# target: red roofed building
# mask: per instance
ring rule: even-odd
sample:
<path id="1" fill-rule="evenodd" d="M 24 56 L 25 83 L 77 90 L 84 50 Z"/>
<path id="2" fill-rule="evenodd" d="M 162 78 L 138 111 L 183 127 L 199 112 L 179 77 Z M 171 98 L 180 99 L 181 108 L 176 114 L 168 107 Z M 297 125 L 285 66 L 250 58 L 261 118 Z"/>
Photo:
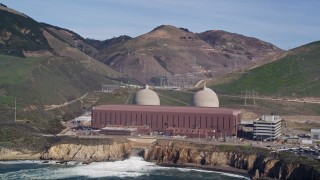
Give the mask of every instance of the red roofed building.
<path id="1" fill-rule="evenodd" d="M 175 106 L 159 106 L 160 102 L 157 94 L 146 86 L 146 88 L 138 92 L 138 99 L 136 98 L 137 105 L 104 105 L 92 107 L 92 127 L 101 129 L 107 127 L 114 127 L 115 129 L 119 127 L 126 128 L 136 128 L 138 133 L 144 134 L 156 132 L 161 133 L 168 133 L 173 136 L 181 136 L 207 138 L 237 135 L 238 129 L 238 125 L 241 121 L 241 112 L 242 111 L 224 108 L 218 108 L 219 104 L 217 96 L 211 89 L 204 87 L 204 90 L 197 92 L 192 103 L 199 106 L 187 106 L 183 107 Z"/>
<path id="2" fill-rule="evenodd" d="M 201 137 L 207 136 L 215 136 L 215 137 L 236 135 L 238 130 L 238 124 L 240 124 L 241 116 L 241 111 L 236 110 L 221 108 L 193 107 L 150 106 L 132 105 L 103 105 L 93 107 L 92 114 L 92 127 L 97 128 L 103 128 L 109 126 L 144 127 L 149 127 L 152 132 L 156 131 L 163 132 L 170 130 L 177 135 L 185 135 L 189 137 L 198 136 L 198 130 L 200 130 Z"/>

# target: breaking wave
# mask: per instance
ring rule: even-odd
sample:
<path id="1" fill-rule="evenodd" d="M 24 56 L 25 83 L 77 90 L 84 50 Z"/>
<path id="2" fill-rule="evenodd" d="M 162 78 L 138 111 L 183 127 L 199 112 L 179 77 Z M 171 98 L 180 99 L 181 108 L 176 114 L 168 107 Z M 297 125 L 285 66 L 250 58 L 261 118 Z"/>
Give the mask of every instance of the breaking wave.
<path id="1" fill-rule="evenodd" d="M 197 179 L 202 178 L 206 179 L 216 177 L 213 179 L 219 179 L 224 176 L 224 179 L 249 179 L 242 176 L 226 173 L 216 172 L 205 170 L 182 168 L 165 167 L 157 166 L 153 163 L 147 162 L 139 157 L 132 157 L 124 161 L 106 162 L 94 162 L 88 165 L 80 164 L 74 164 L 77 162 L 72 162 L 65 165 L 56 164 L 56 161 L 50 161 L 49 163 L 45 164 L 40 161 L 12 161 L 0 162 L 0 179 L 76 179 L 97 178 L 110 179 L 108 178 L 117 179 L 123 178 L 148 179 L 171 179 L 175 178 L 184 179 Z"/>

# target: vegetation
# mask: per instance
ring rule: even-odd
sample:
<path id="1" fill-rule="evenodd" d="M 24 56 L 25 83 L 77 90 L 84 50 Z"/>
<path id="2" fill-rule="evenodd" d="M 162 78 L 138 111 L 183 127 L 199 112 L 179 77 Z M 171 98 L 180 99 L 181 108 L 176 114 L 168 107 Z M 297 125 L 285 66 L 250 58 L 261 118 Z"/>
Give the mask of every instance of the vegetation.
<path id="1" fill-rule="evenodd" d="M 258 154 L 262 155 L 269 156 L 270 150 L 264 148 L 260 148 L 251 146 L 242 146 L 226 145 L 217 145 L 217 146 L 220 151 L 227 152 L 235 152 L 247 154 Z"/>
<path id="2" fill-rule="evenodd" d="M 317 160 L 312 159 L 307 157 L 301 156 L 299 156 L 291 152 L 280 152 L 277 157 L 286 162 L 288 162 L 299 163 L 307 165 L 314 167 L 317 171 L 320 171 L 320 162 Z"/>
<path id="3" fill-rule="evenodd" d="M 182 106 L 190 106 L 192 100 L 193 94 L 194 93 L 182 91 L 164 90 L 155 90 L 159 96 L 161 104 L 161 105 L 165 105 Z"/>
<path id="4" fill-rule="evenodd" d="M 132 89 L 122 88 L 115 90 L 114 92 L 108 93 L 100 93 L 95 95 L 100 99 L 94 104 L 96 105 L 113 104 L 126 104 L 126 103 L 128 99 L 128 104 L 133 104 L 134 94 L 136 91 L 136 89 Z"/>
<path id="5" fill-rule="evenodd" d="M 13 99 L 16 99 L 12 96 L 0 96 L 0 107 L 3 106 L 7 106 L 5 105 L 12 107 L 14 106 L 14 102 L 15 100 Z"/>
<path id="6" fill-rule="evenodd" d="M 210 86 L 221 93 L 228 94 L 240 95 L 241 91 L 250 90 L 254 90 L 260 94 L 260 95 L 294 97 L 320 97 L 320 72 L 318 67 L 320 66 L 320 40 L 292 50 L 278 60 L 250 70 L 242 75 L 237 79 L 233 80 L 230 82 Z"/>
<path id="7" fill-rule="evenodd" d="M 43 152 L 47 148 L 54 145 L 59 144 L 75 144 L 94 145 L 109 144 L 113 144 L 115 141 L 120 142 L 127 142 L 127 140 L 120 138 L 114 139 L 110 138 L 106 139 L 91 139 L 73 137 L 65 136 L 54 136 L 50 137 L 42 136 L 39 130 L 23 124 L 19 123 L 1 123 L 0 134 L 0 146 L 3 147 L 8 148 L 19 151 L 23 151 L 27 150 L 37 152 Z"/>
<path id="8" fill-rule="evenodd" d="M 43 35 L 41 29 L 42 26 L 40 24 L 29 17 L 25 17 L 20 15 L 9 12 L 4 10 L 0 10 L 0 54 L 9 54 L 23 56 L 22 50 L 45 50 L 43 49 L 49 50 L 51 49 L 48 44 L 45 37 Z"/>
<path id="9" fill-rule="evenodd" d="M 86 68 L 78 61 L 65 57 L 20 58 L 0 54 L 0 122 L 12 121 L 14 116 L 14 98 L 17 98 L 17 120 L 28 121 L 30 126 L 34 126 L 39 128 L 45 132 L 49 132 L 54 133 L 62 129 L 57 123 L 51 123 L 55 121 L 66 120 L 80 114 L 82 110 L 81 104 L 77 103 L 61 108 L 54 110 L 46 111 L 45 108 L 49 106 L 62 104 L 80 97 L 89 92 L 100 89 L 102 84 L 113 84 L 115 80 L 112 80 Z"/>
<path id="10" fill-rule="evenodd" d="M 31 150 L 37 150 L 40 146 L 42 148 L 46 141 L 47 140 L 43 137 L 35 134 L 39 131 L 36 129 L 32 128 L 29 126 L 21 125 L 14 123 L 1 123 L 0 134 L 0 146 L 14 149 L 18 150 L 22 150 L 26 149 Z M 29 133 L 32 132 L 34 133 Z"/>
<path id="11" fill-rule="evenodd" d="M 267 114 L 274 113 L 282 115 L 320 115 L 320 104 L 312 103 L 295 102 L 275 100 L 260 99 L 256 99 L 255 102 L 255 106 L 252 98 L 247 98 L 246 102 L 247 104 L 248 105 L 244 105 L 245 99 L 242 97 L 235 97 L 221 96 L 217 95 L 219 96 L 220 105 L 221 107 L 225 107 L 239 109 L 243 109 L 260 114 Z"/>
<path id="12" fill-rule="evenodd" d="M 33 68 L 47 58 L 22 58 L 5 55 L 0 54 L 0 84 L 8 84 L 12 85 L 22 83 L 31 78 L 32 76 L 31 71 L 32 73 Z"/>
<path id="13" fill-rule="evenodd" d="M 86 39 L 83 41 L 91 45 L 97 49 L 98 51 L 99 49 L 99 51 L 113 46 L 127 41 L 133 39 L 129 36 L 123 35 L 122 36 L 116 37 L 110 39 L 104 40 L 106 41 L 101 41 L 90 39 Z"/>

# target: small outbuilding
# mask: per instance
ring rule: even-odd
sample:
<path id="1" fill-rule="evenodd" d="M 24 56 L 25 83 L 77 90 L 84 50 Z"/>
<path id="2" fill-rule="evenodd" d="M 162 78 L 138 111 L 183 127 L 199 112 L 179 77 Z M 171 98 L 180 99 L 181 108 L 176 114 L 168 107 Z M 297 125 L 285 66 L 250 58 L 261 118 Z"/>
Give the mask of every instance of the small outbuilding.
<path id="1" fill-rule="evenodd" d="M 311 139 L 318 140 L 320 139 L 320 129 L 311 129 Z"/>

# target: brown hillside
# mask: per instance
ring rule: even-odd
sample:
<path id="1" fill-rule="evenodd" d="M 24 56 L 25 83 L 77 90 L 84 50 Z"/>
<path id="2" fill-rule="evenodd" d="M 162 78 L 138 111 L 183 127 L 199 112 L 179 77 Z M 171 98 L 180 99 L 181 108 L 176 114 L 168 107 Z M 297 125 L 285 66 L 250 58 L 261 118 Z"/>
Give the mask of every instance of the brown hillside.
<path id="1" fill-rule="evenodd" d="M 210 31 L 198 34 L 190 32 L 184 29 L 180 29 L 169 25 L 162 25 L 148 33 L 132 39 L 126 42 L 101 50 L 96 58 L 115 69 L 127 75 L 135 78 L 142 82 L 147 82 L 159 85 L 159 78 L 163 77 L 166 84 L 168 80 L 172 81 L 177 80 L 182 86 L 182 81 L 194 81 L 208 77 L 213 77 L 220 76 L 229 72 L 237 70 L 251 66 L 261 61 L 267 57 L 283 51 L 275 46 L 257 39 L 235 34 L 225 32 L 221 33 L 217 33 Z"/>

